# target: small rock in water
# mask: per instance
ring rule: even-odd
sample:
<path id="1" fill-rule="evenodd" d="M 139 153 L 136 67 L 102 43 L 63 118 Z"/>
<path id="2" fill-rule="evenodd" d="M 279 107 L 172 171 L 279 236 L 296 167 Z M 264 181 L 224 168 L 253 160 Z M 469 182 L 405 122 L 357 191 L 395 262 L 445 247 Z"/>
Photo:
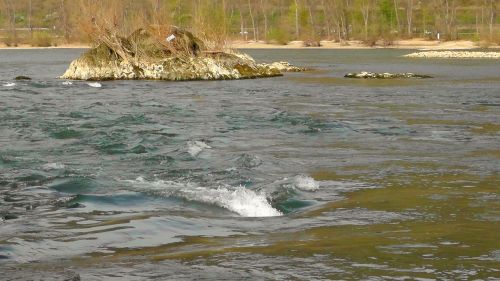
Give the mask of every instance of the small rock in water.
<path id="1" fill-rule="evenodd" d="M 76 202 L 73 202 L 78 199 L 78 195 L 74 195 L 72 196 L 59 198 L 51 202 L 51 204 L 57 207 L 76 208 L 78 208 L 79 207 L 74 204 L 80 204 Z"/>
<path id="2" fill-rule="evenodd" d="M 67 206 L 66 208 L 70 209 L 81 208 L 85 208 L 85 205 L 80 203 L 72 203 L 68 205 Z"/>
<path id="3" fill-rule="evenodd" d="M 300 72 L 308 70 L 306 68 L 298 67 L 290 64 L 290 63 L 283 61 L 279 61 L 281 62 L 274 62 L 270 64 L 261 64 L 263 65 L 270 68 L 279 70 L 281 72 Z"/>
<path id="4" fill-rule="evenodd" d="M 13 214 L 5 213 L 7 214 L 5 214 L 2 216 L 4 220 L 11 220 L 19 218 L 17 215 Z"/>
<path id="5" fill-rule="evenodd" d="M 70 271 L 66 271 L 64 275 L 64 281 L 81 281 L 80 275 L 74 272 Z"/>
<path id="6" fill-rule="evenodd" d="M 346 78 L 354 78 L 373 79 L 385 79 L 406 78 L 434 78 L 432 77 L 433 76 L 410 73 L 384 73 L 364 72 L 365 71 L 358 73 L 349 73 L 344 76 Z"/>
<path id="7" fill-rule="evenodd" d="M 97 82 L 93 82 L 91 83 L 87 83 L 90 87 L 99 88 L 103 87 L 102 86 L 102 84 Z"/>
<path id="8" fill-rule="evenodd" d="M 31 80 L 31 79 L 30 77 L 21 75 L 22 76 L 19 76 L 15 77 L 14 81 L 15 80 Z"/>
<path id="9" fill-rule="evenodd" d="M 244 168 L 250 169 L 253 168 L 260 166 L 262 164 L 262 160 L 258 157 L 253 155 L 251 155 L 244 153 L 246 154 L 241 155 L 236 161 L 236 163 L 239 167 Z"/>

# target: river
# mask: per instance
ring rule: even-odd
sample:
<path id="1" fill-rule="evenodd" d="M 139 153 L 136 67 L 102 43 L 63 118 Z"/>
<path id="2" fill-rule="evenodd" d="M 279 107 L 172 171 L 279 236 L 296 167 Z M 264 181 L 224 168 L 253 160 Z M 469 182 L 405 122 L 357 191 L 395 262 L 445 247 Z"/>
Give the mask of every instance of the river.
<path id="1" fill-rule="evenodd" d="M 57 280 L 68 269 L 79 274 L 82 280 L 465 280 L 498 280 L 500 276 L 500 214 L 499 173 L 500 163 L 500 66 L 496 60 L 409 59 L 400 57 L 413 50 L 247 50 L 256 60 L 267 62 L 283 60 L 315 70 L 259 80 L 170 82 L 152 81 L 102 81 L 102 87 L 83 81 L 66 82 L 57 78 L 83 50 L 53 50 L 0 50 L 0 218 L 0 280 L 23 280 L 35 276 L 44 280 Z M 386 72 L 411 72 L 432 75 L 432 79 L 361 80 L 342 78 L 345 73 L 361 71 Z M 31 81 L 13 81 L 18 74 L 32 77 Z"/>

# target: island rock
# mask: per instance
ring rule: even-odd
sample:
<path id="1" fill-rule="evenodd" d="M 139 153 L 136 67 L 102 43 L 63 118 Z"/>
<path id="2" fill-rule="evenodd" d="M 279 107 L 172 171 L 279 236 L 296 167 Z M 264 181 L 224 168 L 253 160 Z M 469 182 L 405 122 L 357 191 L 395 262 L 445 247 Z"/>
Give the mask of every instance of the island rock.
<path id="1" fill-rule="evenodd" d="M 358 73 L 349 73 L 344 76 L 344 77 L 349 78 L 354 78 L 373 79 L 385 79 L 406 78 L 434 78 L 432 77 L 433 76 L 410 73 L 383 73 L 365 72 L 362 72 Z"/>
<path id="2" fill-rule="evenodd" d="M 135 79 L 170 80 L 209 80 L 242 79 L 281 76 L 284 71 L 300 71 L 305 70 L 283 62 L 268 64 L 258 64 L 250 56 L 230 50 L 226 51 L 214 51 L 206 50 L 203 42 L 188 32 L 177 29 L 163 42 L 154 38 L 148 30 L 140 29 L 127 38 L 120 38 L 114 41 L 102 42 L 96 47 L 91 49 L 72 62 L 67 70 L 60 78 L 64 79 L 87 80 L 112 80 Z"/>

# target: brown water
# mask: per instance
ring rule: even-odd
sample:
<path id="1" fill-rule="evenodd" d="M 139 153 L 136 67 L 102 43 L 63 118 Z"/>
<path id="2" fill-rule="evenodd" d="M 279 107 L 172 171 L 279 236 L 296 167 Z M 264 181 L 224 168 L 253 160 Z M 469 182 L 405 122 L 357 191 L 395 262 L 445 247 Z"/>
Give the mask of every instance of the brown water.
<path id="1" fill-rule="evenodd" d="M 314 71 L 261 80 L 171 83 L 148 81 L 103 82 L 100 89 L 79 81 L 67 86 L 56 79 L 79 50 L 9 51 L 0 52 L 0 207 L 3 220 L 0 230 L 0 280 L 59 279 L 69 270 L 78 273 L 83 280 L 236 280 L 498 280 L 500 276 L 500 207 L 499 192 L 500 66 L 495 60 L 424 60 L 399 58 L 410 51 L 386 50 L 270 50 L 248 51 L 260 61 L 288 60 L 299 65 L 314 67 Z M 343 74 L 356 71 L 409 72 L 433 75 L 433 80 L 354 80 L 343 78 Z M 19 74 L 30 75 L 34 80 L 8 85 Z"/>

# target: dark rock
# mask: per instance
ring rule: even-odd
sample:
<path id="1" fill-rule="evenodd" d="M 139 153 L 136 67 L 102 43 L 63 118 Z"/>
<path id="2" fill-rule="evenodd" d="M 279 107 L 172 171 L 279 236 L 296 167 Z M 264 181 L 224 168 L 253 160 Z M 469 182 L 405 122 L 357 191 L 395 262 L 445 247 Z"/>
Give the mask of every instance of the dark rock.
<path id="1" fill-rule="evenodd" d="M 30 77 L 21 75 L 22 76 L 19 76 L 15 77 L 15 80 L 31 80 L 31 79 Z"/>
<path id="2" fill-rule="evenodd" d="M 240 167 L 250 169 L 260 166 L 262 164 L 262 160 L 256 156 L 250 155 L 245 153 L 246 154 L 241 155 L 236 161 L 236 164 Z"/>
<path id="3" fill-rule="evenodd" d="M 16 216 L 18 215 L 12 214 L 6 213 L 8 214 L 4 214 L 3 217 L 4 220 L 10 220 L 17 219 L 20 217 Z"/>
<path id="4" fill-rule="evenodd" d="M 85 207 L 85 205 L 77 202 L 69 204 L 67 206 L 68 209 L 83 208 Z"/>
<path id="5" fill-rule="evenodd" d="M 63 281 L 81 281 L 80 275 L 74 272 L 68 271 L 69 272 L 65 272 Z"/>
<path id="6" fill-rule="evenodd" d="M 9 195 L 7 195 L 4 197 L 4 201 L 7 202 L 19 202 L 23 200 L 22 198 L 13 197 Z"/>

